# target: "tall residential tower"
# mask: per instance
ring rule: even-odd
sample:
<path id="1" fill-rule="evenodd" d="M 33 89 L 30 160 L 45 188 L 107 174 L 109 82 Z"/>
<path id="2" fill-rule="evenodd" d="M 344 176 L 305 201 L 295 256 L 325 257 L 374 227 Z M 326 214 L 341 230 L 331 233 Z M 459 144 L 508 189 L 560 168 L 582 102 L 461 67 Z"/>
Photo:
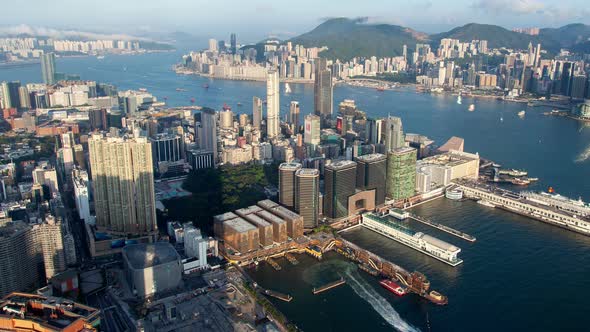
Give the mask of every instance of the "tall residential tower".
<path id="1" fill-rule="evenodd" d="M 280 107 L 279 98 L 280 94 L 279 87 L 279 75 L 278 71 L 274 70 L 269 70 L 267 77 L 267 119 L 266 123 L 267 127 L 267 137 L 270 139 L 274 138 L 278 136 L 280 132 L 280 122 L 279 124 L 280 116 Z"/>

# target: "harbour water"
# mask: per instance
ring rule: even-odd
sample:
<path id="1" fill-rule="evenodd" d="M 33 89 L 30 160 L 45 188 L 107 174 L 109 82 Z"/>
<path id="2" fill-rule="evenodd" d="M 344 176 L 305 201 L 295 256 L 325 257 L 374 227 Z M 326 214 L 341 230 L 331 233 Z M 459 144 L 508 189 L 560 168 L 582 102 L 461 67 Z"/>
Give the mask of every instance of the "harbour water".
<path id="1" fill-rule="evenodd" d="M 590 238 L 503 211 L 468 202 L 456 202 L 440 199 L 414 208 L 412 212 L 478 237 L 475 243 L 466 242 L 422 224 L 410 221 L 410 225 L 462 248 L 463 265 L 451 267 L 368 230 L 353 230 L 344 237 L 410 270 L 419 270 L 429 277 L 434 288 L 449 296 L 449 306 L 435 307 L 412 296 L 398 298 L 381 288 L 376 279 L 356 270 L 355 266 L 334 254 L 319 264 L 312 258 L 299 255 L 300 264 L 292 267 L 286 260 L 278 260 L 284 269 L 278 272 L 263 263 L 251 273 L 263 286 L 294 296 L 293 302 L 272 301 L 306 331 L 334 330 L 467 331 L 515 331 L 526 330 L 549 331 L 581 331 L 590 326 L 590 319 L 585 308 L 590 294 L 588 279 L 590 272 Z M 580 122 L 563 117 L 542 116 L 543 108 L 528 108 L 523 119 L 516 114 L 527 105 L 463 97 L 462 106 L 450 95 L 417 94 L 410 88 L 379 92 L 373 89 L 338 86 L 334 90 L 335 108 L 342 99 L 352 99 L 371 117 L 394 115 L 402 117 L 405 132 L 423 133 L 441 144 L 453 135 L 465 138 L 465 151 L 476 152 L 509 168 L 526 169 L 531 177 L 541 178 L 531 189 L 543 190 L 552 185 L 558 193 L 590 201 L 590 153 L 590 129 Z M 194 76 L 177 76 L 170 68 L 179 59 L 181 51 L 133 56 L 106 56 L 102 61 L 92 57 L 57 59 L 58 71 L 80 74 L 81 78 L 115 84 L 120 90 L 144 88 L 162 100 L 165 95 L 170 106 L 190 105 L 189 99 L 195 98 L 195 104 L 217 108 L 226 103 L 239 113 L 251 113 L 252 96 L 265 97 L 265 83 L 215 80 Z M 290 84 L 292 93 L 281 95 L 282 115 L 286 115 L 290 100 L 298 100 L 305 115 L 313 110 L 313 85 Z M 40 81 L 40 67 L 36 65 L 18 68 L 0 68 L 0 80 L 19 80 L 24 83 Z M 312 287 L 336 280 L 341 275 L 347 280 L 347 284 L 316 296 L 311 293 Z M 466 107 L 475 103 L 475 111 L 469 112 Z M 209 90 L 202 87 L 203 83 L 209 84 Z M 177 92 L 176 87 L 188 90 Z"/>

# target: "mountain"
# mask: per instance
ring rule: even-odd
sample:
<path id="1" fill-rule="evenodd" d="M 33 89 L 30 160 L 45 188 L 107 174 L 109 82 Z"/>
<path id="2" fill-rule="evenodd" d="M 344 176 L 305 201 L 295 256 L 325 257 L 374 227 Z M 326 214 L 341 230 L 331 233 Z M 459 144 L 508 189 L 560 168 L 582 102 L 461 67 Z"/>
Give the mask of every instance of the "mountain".
<path id="1" fill-rule="evenodd" d="M 541 43 L 543 48 L 549 48 L 553 49 L 556 43 L 552 40 L 548 46 L 540 36 L 533 36 L 512 31 L 499 26 L 484 24 L 470 23 L 463 26 L 455 28 L 447 32 L 431 35 L 432 47 L 438 46 L 441 39 L 446 38 L 458 39 L 462 41 L 481 40 L 488 40 L 488 48 L 496 48 L 503 47 L 519 49 L 526 49 L 529 43 L 536 44 Z"/>
<path id="2" fill-rule="evenodd" d="M 458 27 L 446 32 L 429 35 L 401 26 L 385 24 L 371 24 L 365 19 L 333 18 L 324 22 L 312 30 L 289 40 L 295 44 L 301 44 L 307 47 L 315 47 L 327 46 L 328 50 L 322 53 L 322 56 L 344 60 L 348 60 L 356 56 L 375 56 L 380 57 L 401 55 L 403 44 L 407 45 L 409 50 L 414 50 L 416 43 L 429 43 L 433 49 L 437 48 L 441 39 L 446 38 L 458 39 L 462 41 L 481 40 L 488 40 L 488 48 L 497 48 L 504 47 L 516 49 L 526 49 L 531 42 L 534 46 L 540 42 L 543 49 L 553 53 L 558 53 L 560 48 L 565 48 L 577 51 L 588 49 L 590 37 L 590 26 L 582 24 L 571 24 L 558 28 L 541 28 L 538 36 L 533 36 L 512 31 L 497 25 L 471 23 Z"/>
<path id="3" fill-rule="evenodd" d="M 427 41 L 427 35 L 422 33 L 417 32 L 409 28 L 394 25 L 384 24 L 370 24 L 364 19 L 335 18 L 328 20 L 321 24 L 311 31 L 291 39 L 292 44 L 300 44 L 307 47 L 318 46 L 327 46 L 328 50 L 322 53 L 322 55 L 330 58 L 337 58 L 343 60 L 348 60 L 356 56 L 363 56 L 367 57 L 374 56 L 380 57 L 401 55 L 404 44 L 413 49 L 416 43 Z"/>
<path id="4" fill-rule="evenodd" d="M 542 39 L 546 41 L 550 41 L 558 45 L 562 48 L 576 48 L 576 45 L 586 43 L 590 40 L 590 26 L 579 23 L 571 24 L 558 28 L 544 28 L 540 30 L 539 35 Z"/>

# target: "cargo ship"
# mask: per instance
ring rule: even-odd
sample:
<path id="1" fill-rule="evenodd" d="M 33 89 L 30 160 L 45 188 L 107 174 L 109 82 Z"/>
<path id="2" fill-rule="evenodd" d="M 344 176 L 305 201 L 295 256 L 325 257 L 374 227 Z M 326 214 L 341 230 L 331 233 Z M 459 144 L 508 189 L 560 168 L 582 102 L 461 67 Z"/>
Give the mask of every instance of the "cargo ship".
<path id="1" fill-rule="evenodd" d="M 405 289 L 403 288 L 393 281 L 389 279 L 384 279 L 380 281 L 380 285 L 381 285 L 386 289 L 395 294 L 401 297 L 405 295 L 406 293 Z"/>

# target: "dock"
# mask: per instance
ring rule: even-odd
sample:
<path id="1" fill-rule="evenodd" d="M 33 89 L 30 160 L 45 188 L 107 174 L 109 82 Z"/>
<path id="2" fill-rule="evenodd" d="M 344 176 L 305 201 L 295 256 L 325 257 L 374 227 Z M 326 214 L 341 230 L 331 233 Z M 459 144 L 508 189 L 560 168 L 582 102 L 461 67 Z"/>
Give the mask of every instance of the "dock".
<path id="1" fill-rule="evenodd" d="M 414 214 L 410 214 L 410 218 L 414 220 L 424 224 L 440 230 L 470 242 L 476 242 L 476 237 L 441 224 L 432 221 Z"/>
<path id="2" fill-rule="evenodd" d="M 317 295 L 318 294 L 326 291 L 339 286 L 345 284 L 345 282 L 344 278 L 341 277 L 339 280 L 332 282 L 329 283 L 319 287 L 314 287 L 312 291 L 314 295 Z"/>
<path id="3" fill-rule="evenodd" d="M 298 265 L 299 263 L 299 261 L 291 254 L 286 252 L 285 257 L 292 265 Z"/>
<path id="4" fill-rule="evenodd" d="M 268 290 L 262 290 L 263 293 L 274 298 L 287 302 L 288 302 L 292 301 L 293 297 L 290 295 L 281 293 L 276 291 Z"/>
<path id="5" fill-rule="evenodd" d="M 266 261 L 277 271 L 283 270 L 282 269 L 282 268 L 276 261 L 271 258 L 267 258 Z"/>

